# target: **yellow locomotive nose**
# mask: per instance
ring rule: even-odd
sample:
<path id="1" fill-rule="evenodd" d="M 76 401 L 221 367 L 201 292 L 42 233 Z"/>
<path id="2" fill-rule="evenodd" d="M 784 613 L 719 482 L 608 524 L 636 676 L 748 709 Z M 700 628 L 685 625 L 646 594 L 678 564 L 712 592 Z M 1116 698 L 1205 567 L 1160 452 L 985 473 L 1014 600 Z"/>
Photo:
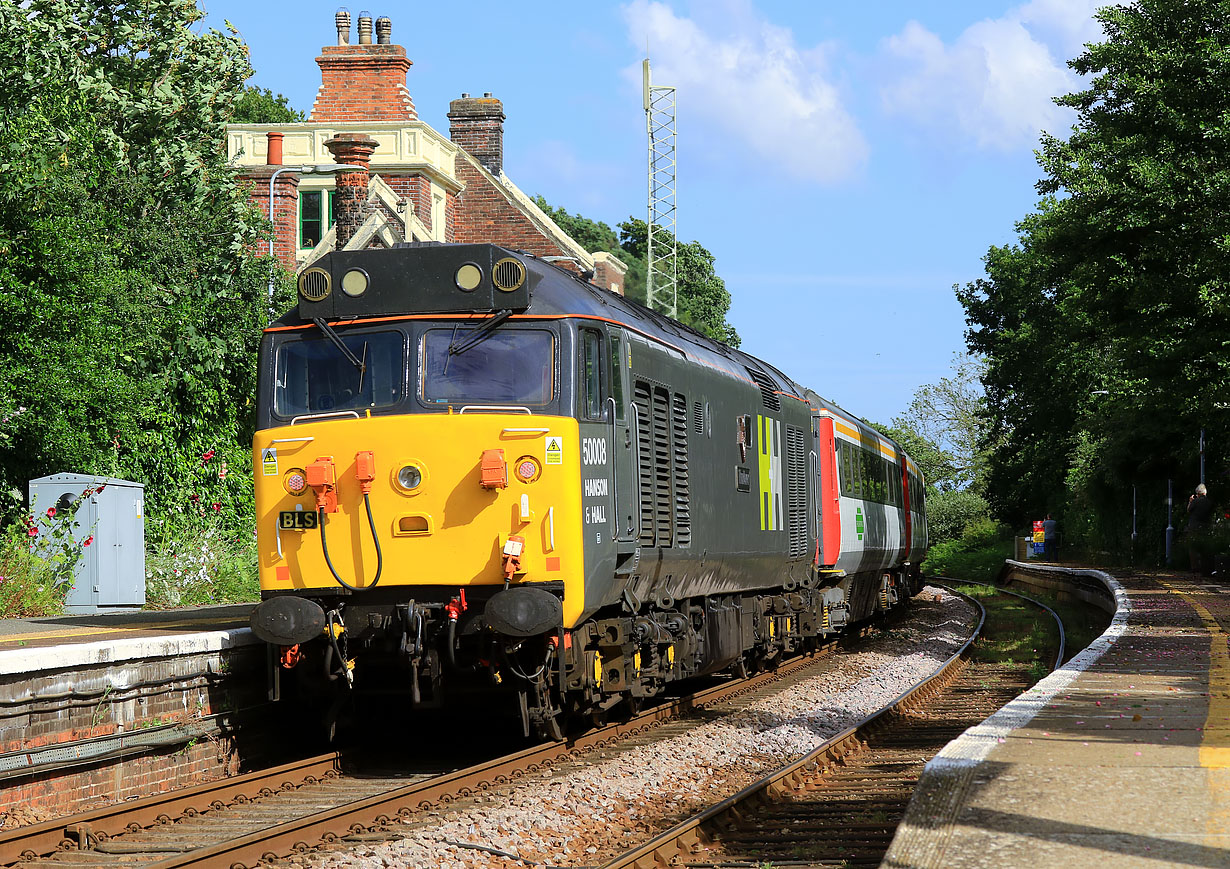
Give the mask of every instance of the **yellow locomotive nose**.
<path id="1" fill-rule="evenodd" d="M 314 421 L 258 432 L 255 443 L 260 580 L 264 592 L 307 590 L 344 592 L 340 582 L 361 588 L 383 556 L 382 588 L 401 586 L 463 587 L 544 582 L 564 583 L 564 618 L 578 618 L 584 607 L 579 450 L 548 454 L 548 447 L 578 443 L 578 423 L 571 418 L 536 416 L 528 427 L 525 415 L 498 413 L 444 413 Z M 304 469 L 305 486 L 296 494 L 276 471 L 269 473 L 271 454 L 277 468 Z M 323 528 L 308 527 L 307 513 L 323 515 Z"/>

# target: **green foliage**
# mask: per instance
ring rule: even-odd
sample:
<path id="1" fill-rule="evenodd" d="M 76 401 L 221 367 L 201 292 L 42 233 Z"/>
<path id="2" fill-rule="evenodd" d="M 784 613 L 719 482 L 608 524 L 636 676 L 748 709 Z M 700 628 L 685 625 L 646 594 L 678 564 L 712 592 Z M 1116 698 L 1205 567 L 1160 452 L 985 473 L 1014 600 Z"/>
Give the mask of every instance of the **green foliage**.
<path id="1" fill-rule="evenodd" d="M 986 369 L 985 361 L 976 357 L 956 355 L 953 360 L 953 375 L 918 388 L 905 414 L 893 420 L 894 425 L 916 433 L 916 437 L 931 446 L 938 455 L 926 457 L 931 467 L 923 466 L 926 481 L 942 491 L 950 491 L 970 486 L 979 491 L 984 484 L 987 448 L 984 435 L 986 428 L 986 407 L 981 379 Z"/>
<path id="2" fill-rule="evenodd" d="M 932 546 L 921 566 L 922 572 L 929 576 L 945 577 L 978 582 L 989 582 L 995 578 L 1007 558 L 1011 557 L 1013 541 L 1009 528 L 988 518 L 983 518 L 970 523 L 958 539 L 950 540 Z"/>
<path id="3" fill-rule="evenodd" d="M 1018 224 L 1019 243 L 987 252 L 985 277 L 958 291 L 968 316 L 970 350 L 987 358 L 986 399 L 993 425 L 982 441 L 993 448 L 985 494 L 1002 516 L 1017 525 L 1048 510 L 1082 520 L 1067 524 L 1091 546 L 1120 543 L 1129 526 L 1121 516 L 1133 485 L 1157 494 L 1171 477 L 1187 492 L 1198 478 L 1197 440 L 1201 428 L 1207 429 L 1212 497 L 1225 497 L 1230 449 L 1230 405 L 1217 399 L 1230 388 L 1230 215 L 1225 204 L 1230 188 L 1230 3 L 1225 0 L 1139 0 L 1098 12 L 1107 36 L 1069 64 L 1089 80 L 1089 88 L 1056 101 L 1077 111 L 1078 123 L 1067 141 L 1044 135 L 1039 160 L 1044 173 L 1039 207 Z M 1146 501 L 1149 523 L 1163 522 L 1155 495 Z"/>
<path id="4" fill-rule="evenodd" d="M 34 0 L 24 5 L 0 4 L 0 62 L 13 86 L 0 89 L 0 335 L 0 420 L 0 492 L 23 488 L 27 479 L 66 470 L 130 478 L 145 483 L 149 523 L 204 521 L 186 511 L 208 452 L 242 471 L 249 465 L 256 342 L 265 320 L 269 265 L 254 254 L 263 224 L 225 160 L 224 131 L 251 71 L 245 48 L 234 35 L 194 28 L 202 13 L 188 0 L 149 0 L 134 7 L 69 0 Z M 217 479 L 217 517 L 235 530 L 250 525 L 252 514 L 251 482 L 246 472 Z"/>
<path id="5" fill-rule="evenodd" d="M 260 591 L 256 573 L 257 547 L 254 532 L 231 532 L 220 523 L 203 522 L 190 530 L 178 528 L 165 534 L 155 545 L 153 554 L 147 558 L 146 571 L 147 607 L 154 609 L 213 604 L 236 603 L 259 600 Z"/>
<path id="6" fill-rule="evenodd" d="M 76 515 L 84 497 L 66 506 L 31 505 L 33 512 L 23 514 L 19 520 L 9 523 L 0 533 L 0 618 L 55 615 L 62 611 L 67 594 L 72 589 L 76 568 L 82 557 L 83 549 L 94 543 L 90 528 L 83 533 L 73 534 L 78 527 Z"/>
<path id="7" fill-rule="evenodd" d="M 736 330 L 725 321 L 732 300 L 722 279 L 716 274 L 714 256 L 697 241 L 678 245 L 676 265 L 678 286 L 677 307 L 680 321 L 709 337 L 735 347 L 739 347 L 740 340 Z M 538 195 L 533 200 L 563 230 L 589 252 L 604 251 L 612 253 L 628 266 L 624 288 L 627 297 L 644 304 L 646 300 L 647 248 L 647 226 L 644 220 L 631 218 L 619 224 L 619 235 L 607 224 L 569 213 L 564 208 L 554 208 Z"/>
<path id="8" fill-rule="evenodd" d="M 677 244 L 676 264 L 678 320 L 707 336 L 737 348 L 741 342 L 737 332 L 725 319 L 732 301 L 723 281 L 715 272 L 715 257 L 698 242 Z M 620 224 L 620 242 L 623 249 L 644 261 L 648 253 L 648 226 L 644 220 L 630 218 Z M 670 244 L 670 234 L 663 232 L 663 243 Z"/>
<path id="9" fill-rule="evenodd" d="M 260 124 L 299 123 L 307 120 L 306 114 L 290 106 L 288 98 L 281 94 L 275 95 L 271 90 L 249 85 L 245 89 L 235 105 L 230 119 L 230 123 L 243 124 Z"/>
<path id="10" fill-rule="evenodd" d="M 940 492 L 927 498 L 927 527 L 932 545 L 960 538 L 967 527 L 977 521 L 989 519 L 990 509 L 986 499 L 974 492 L 968 489 L 962 490 Z"/>

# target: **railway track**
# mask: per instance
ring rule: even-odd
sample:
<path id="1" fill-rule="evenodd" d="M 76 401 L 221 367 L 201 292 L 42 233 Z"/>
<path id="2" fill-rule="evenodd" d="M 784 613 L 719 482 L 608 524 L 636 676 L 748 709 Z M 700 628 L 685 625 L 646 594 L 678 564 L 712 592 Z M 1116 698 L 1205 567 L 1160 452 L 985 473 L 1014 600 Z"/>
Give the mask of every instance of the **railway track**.
<path id="1" fill-rule="evenodd" d="M 646 739 L 659 727 L 745 694 L 751 697 L 777 683 L 801 677 L 837 647 L 834 642 L 814 654 L 790 659 L 774 670 L 724 684 L 655 706 L 625 721 L 593 730 L 565 743 L 547 743 L 461 769 L 409 773 L 401 776 L 345 774 L 342 755 L 334 752 L 265 770 L 0 833 L 0 865 L 37 869 L 87 869 L 121 864 L 163 868 L 193 866 L 243 867 L 345 841 L 358 843 L 398 838 L 417 812 L 485 791 L 557 763 L 627 741 Z"/>
<path id="2" fill-rule="evenodd" d="M 888 848 L 924 765 L 950 740 L 987 717 L 1036 682 L 1037 670 L 1023 661 L 991 662 L 980 659 L 977 643 L 1004 631 L 1003 604 L 982 608 L 983 612 L 976 634 L 932 676 L 920 682 L 876 714 L 830 740 L 805 757 L 765 777 L 726 800 L 681 823 L 648 842 L 603 864 L 601 869 L 649 869 L 668 865 L 729 869 L 752 867 L 877 866 Z M 1005 593 L 1039 608 L 1039 619 L 1058 623 L 1056 666 L 1063 660 L 1063 625 L 1050 609 L 1024 596 Z"/>

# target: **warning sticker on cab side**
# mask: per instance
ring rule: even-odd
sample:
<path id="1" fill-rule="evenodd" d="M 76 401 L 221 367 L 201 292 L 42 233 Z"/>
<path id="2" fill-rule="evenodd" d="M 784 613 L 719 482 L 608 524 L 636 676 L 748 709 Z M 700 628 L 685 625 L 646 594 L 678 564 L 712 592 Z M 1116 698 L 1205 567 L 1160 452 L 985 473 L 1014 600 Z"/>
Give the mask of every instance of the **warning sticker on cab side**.
<path id="1" fill-rule="evenodd" d="M 562 465 L 562 437 L 558 436 L 549 436 L 546 438 L 545 457 L 545 465 Z"/>
<path id="2" fill-rule="evenodd" d="M 262 456 L 261 460 L 263 475 L 268 476 L 277 476 L 278 472 L 277 452 L 275 447 L 262 448 Z"/>

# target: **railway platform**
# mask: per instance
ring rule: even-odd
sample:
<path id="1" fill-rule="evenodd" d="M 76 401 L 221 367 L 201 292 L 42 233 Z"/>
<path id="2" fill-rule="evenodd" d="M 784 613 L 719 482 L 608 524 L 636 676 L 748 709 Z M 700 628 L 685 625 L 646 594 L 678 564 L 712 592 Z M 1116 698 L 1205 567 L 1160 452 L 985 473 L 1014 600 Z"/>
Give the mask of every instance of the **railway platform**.
<path id="1" fill-rule="evenodd" d="M 927 765 L 882 867 L 1029 867 L 1230 867 L 1230 586 L 1174 571 L 1113 576 L 1103 572 L 1009 562 L 1010 569 L 1035 575 L 1052 584 L 1100 582 L 1114 599 L 1114 618 L 1108 630 L 1089 647 L 983 723 L 965 732 Z"/>
<path id="2" fill-rule="evenodd" d="M 209 639 L 230 644 L 245 642 L 249 614 L 254 604 L 238 604 L 187 608 L 167 611 L 143 611 L 30 618 L 0 619 L 0 673 L 31 671 L 44 668 L 41 662 L 56 670 L 75 665 L 67 662 L 88 659 L 91 652 L 103 653 L 103 649 L 77 649 L 104 643 L 109 661 L 128 650 L 143 655 L 152 643 L 161 643 L 171 655 L 175 646 L 199 646 L 204 641 L 199 635 L 211 635 Z M 11 670 L 4 662 L 23 657 L 25 667 Z"/>
<path id="3" fill-rule="evenodd" d="M 266 651 L 247 626 L 251 604 L 152 612 L 137 612 L 0 620 L 0 829 L 227 774 L 267 748 L 245 723 L 259 718 L 267 702 L 263 668 Z"/>

